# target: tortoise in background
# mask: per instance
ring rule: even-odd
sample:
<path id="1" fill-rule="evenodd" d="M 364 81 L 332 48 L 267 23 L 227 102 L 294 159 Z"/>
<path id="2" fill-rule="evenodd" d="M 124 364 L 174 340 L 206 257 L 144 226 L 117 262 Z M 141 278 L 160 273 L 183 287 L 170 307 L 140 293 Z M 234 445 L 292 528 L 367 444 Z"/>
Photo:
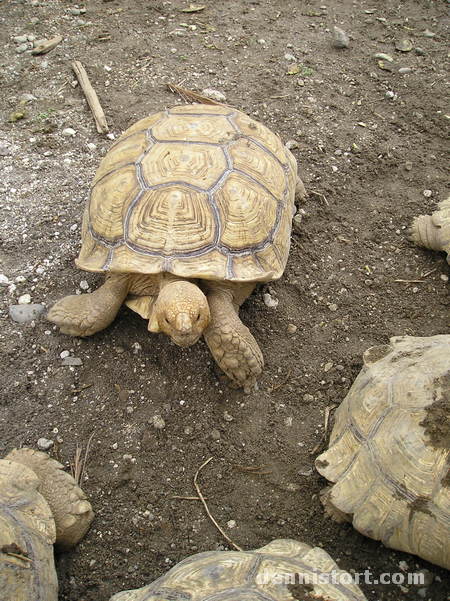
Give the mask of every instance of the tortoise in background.
<path id="1" fill-rule="evenodd" d="M 445 200 L 441 201 L 438 205 L 438 209 L 431 215 L 423 215 L 419 216 L 414 219 L 409 232 L 410 239 L 418 245 L 438 251 L 443 251 L 447 253 L 447 262 L 450 263 L 450 196 Z"/>
<path id="2" fill-rule="evenodd" d="M 54 563 L 54 543 L 64 548 L 74 545 L 84 536 L 93 518 L 92 509 L 83 492 L 70 475 L 63 471 L 63 466 L 44 453 L 30 449 L 24 448 L 10 452 L 0 463 L 0 599 L 7 601 L 58 601 L 58 584 Z"/>
<path id="3" fill-rule="evenodd" d="M 166 333 L 179 346 L 190 346 L 203 334 L 218 365 L 238 385 L 251 390 L 263 367 L 263 358 L 257 342 L 238 316 L 239 308 L 258 283 L 280 279 L 287 261 L 296 188 L 301 197 L 305 194 L 294 156 L 269 129 L 232 107 L 195 104 L 177 107 L 144 118 L 126 130 L 103 159 L 95 176 L 83 219 L 82 248 L 76 263 L 80 269 L 106 273 L 106 282 L 92 294 L 66 297 L 56 303 L 48 313 L 48 319 L 58 325 L 63 333 L 78 336 L 88 336 L 107 327 L 113 321 L 123 302 L 148 320 L 148 331 Z"/>
<path id="4" fill-rule="evenodd" d="M 161 601 L 165 600 L 194 601 L 292 601 L 296 599 L 318 599 L 337 601 L 367 601 L 365 597 L 348 572 L 341 571 L 331 557 L 322 548 L 312 548 L 306 544 L 291 540 L 279 539 L 255 551 L 229 551 L 200 553 L 185 559 L 151 584 L 140 589 L 124 591 L 113 596 L 110 601 Z"/>
<path id="5" fill-rule="evenodd" d="M 328 450 L 316 458 L 316 469 L 334 484 L 324 492 L 323 499 L 327 512 L 338 521 L 349 520 L 358 531 L 390 547 L 418 555 L 427 560 L 450 570 L 450 335 L 438 335 L 431 337 L 392 337 L 389 345 L 369 348 L 364 354 L 364 366 L 346 397 L 337 410 Z"/>

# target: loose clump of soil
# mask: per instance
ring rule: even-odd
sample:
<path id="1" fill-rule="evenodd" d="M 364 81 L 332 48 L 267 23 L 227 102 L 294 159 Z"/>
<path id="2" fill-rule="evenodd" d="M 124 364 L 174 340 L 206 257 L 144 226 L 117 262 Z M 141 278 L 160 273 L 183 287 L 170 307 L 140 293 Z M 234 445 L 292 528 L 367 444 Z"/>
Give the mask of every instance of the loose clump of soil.
<path id="1" fill-rule="evenodd" d="M 425 433 L 434 447 L 447 449 L 450 448 L 450 372 L 440 378 L 436 383 L 436 389 L 439 390 L 439 397 L 430 405 L 426 408 L 427 414 L 424 420 L 419 424 L 424 427 Z"/>
<path id="2" fill-rule="evenodd" d="M 194 552 L 225 548 L 199 501 L 174 498 L 195 496 L 192 478 L 205 459 L 214 457 L 201 473 L 200 483 L 213 515 L 244 549 L 257 548 L 276 538 L 292 538 L 325 548 L 344 570 L 398 573 L 401 560 L 413 571 L 425 566 L 438 576 L 425 592 L 427 600 L 443 601 L 448 577 L 443 570 L 359 535 L 349 524 L 336 524 L 324 514 L 318 495 L 325 482 L 313 469 L 314 449 L 322 438 L 325 410 L 342 400 L 361 367 L 363 351 L 399 335 L 429 336 L 448 332 L 448 267 L 444 255 L 414 247 L 405 236 L 413 215 L 431 212 L 446 195 L 444 136 L 448 110 L 442 84 L 446 76 L 445 2 L 336 1 L 271 0 L 202 2 L 205 8 L 195 14 L 182 12 L 188 1 L 93 0 L 85 5 L 58 0 L 11 0 L 2 6 L 0 28 L 2 85 L 0 131 L 0 238 L 1 352 L 0 454 L 20 445 L 36 447 L 39 437 L 53 441 L 52 453 L 70 468 L 78 445 L 85 447 L 93 435 L 82 485 L 97 512 L 91 531 L 75 550 L 57 557 L 61 601 L 107 601 L 114 592 L 145 585 Z M 264 351 L 266 365 L 259 391 L 247 396 L 221 382 L 205 343 L 181 350 L 161 336 L 149 335 L 144 320 L 124 307 L 110 328 L 86 340 L 61 336 L 42 316 L 23 324 L 11 320 L 8 309 L 20 299 L 48 307 L 63 295 L 95 289 L 103 278 L 75 269 L 83 207 L 96 166 L 113 142 L 98 132 L 69 65 L 72 60 L 81 60 L 100 99 L 114 138 L 134 121 L 179 102 L 164 86 L 170 82 L 200 91 L 209 87 L 226 95 L 227 102 L 270 127 L 289 142 L 309 194 L 295 223 L 289 261 L 283 279 L 255 292 L 240 312 Z M 361 585 L 369 601 L 417 600 L 415 587 Z M 31 56 L 30 45 L 60 34 L 64 40 L 47 55 Z M 333 25 L 338 25 L 350 38 L 349 48 L 333 47 Z M 264 291 L 279 301 L 275 308 L 264 305 Z M 377 53 L 389 54 L 393 61 L 373 57 Z"/>

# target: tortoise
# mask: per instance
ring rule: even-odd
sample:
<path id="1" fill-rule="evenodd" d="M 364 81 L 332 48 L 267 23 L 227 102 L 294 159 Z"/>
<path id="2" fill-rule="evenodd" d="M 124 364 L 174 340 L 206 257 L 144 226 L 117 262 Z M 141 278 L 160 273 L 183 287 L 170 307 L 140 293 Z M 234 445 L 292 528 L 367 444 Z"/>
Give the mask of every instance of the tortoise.
<path id="1" fill-rule="evenodd" d="M 327 513 L 339 521 L 348 519 L 358 531 L 390 547 L 420 556 L 428 561 L 450 569 L 450 335 L 438 335 L 430 337 L 397 336 L 390 339 L 390 344 L 370 348 L 364 354 L 364 366 L 344 400 L 337 410 L 328 450 L 315 459 L 317 471 L 334 484 L 324 492 L 323 499 Z"/>
<path id="2" fill-rule="evenodd" d="M 366 599 L 350 574 L 339 569 L 336 563 L 323 549 L 288 539 L 278 539 L 259 549 L 251 551 L 221 551 L 200 553 L 185 559 L 151 584 L 139 589 L 120 592 L 113 596 L 109 601 L 161 601 L 165 600 L 182 601 L 292 601 L 296 599 L 320 599 L 334 601 L 362 601 Z"/>
<path id="3" fill-rule="evenodd" d="M 48 313 L 48 319 L 58 325 L 62 333 L 85 337 L 105 328 L 114 320 L 123 302 L 148 321 L 148 331 L 165 333 L 179 346 L 190 346 L 203 335 L 218 365 L 234 383 L 248 391 L 253 387 L 263 367 L 263 357 L 257 342 L 238 316 L 239 308 L 258 283 L 281 278 L 288 258 L 295 192 L 304 197 L 305 189 L 297 173 L 296 159 L 272 131 L 243 113 L 227 106 L 195 104 L 175 107 L 142 119 L 127 129 L 102 160 L 95 176 L 83 219 L 81 252 L 75 263 L 82 270 L 106 273 L 106 282 L 92 294 L 68 296 L 57 302 Z"/>
<path id="4" fill-rule="evenodd" d="M 9 601 L 58 601 L 58 583 L 54 563 L 53 543 L 64 549 L 75 545 L 85 534 L 93 518 L 92 509 L 83 492 L 69 474 L 64 472 L 61 464 L 44 453 L 26 448 L 13 451 L 0 461 L 0 598 Z"/>
<path id="5" fill-rule="evenodd" d="M 414 219 L 409 231 L 409 236 L 412 241 L 421 246 L 439 251 L 445 251 L 447 254 L 447 262 L 450 263 L 450 196 L 438 204 L 438 210 L 431 215 L 423 215 L 419 216 Z"/>

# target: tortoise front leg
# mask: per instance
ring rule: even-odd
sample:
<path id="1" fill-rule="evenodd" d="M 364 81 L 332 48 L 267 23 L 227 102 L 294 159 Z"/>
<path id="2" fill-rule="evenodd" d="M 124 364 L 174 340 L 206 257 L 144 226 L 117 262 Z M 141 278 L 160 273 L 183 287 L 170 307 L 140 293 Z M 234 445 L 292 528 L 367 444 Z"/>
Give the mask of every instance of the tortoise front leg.
<path id="1" fill-rule="evenodd" d="M 233 294 L 229 290 L 212 287 L 207 296 L 211 315 L 211 321 L 204 333 L 205 340 L 216 362 L 229 378 L 246 392 L 250 392 L 256 385 L 256 378 L 262 371 L 264 360 L 259 346 L 247 327 L 242 323 L 237 313 L 240 302 L 234 302 Z M 245 294 L 244 299 L 251 292 L 252 286 L 249 292 Z"/>
<path id="2" fill-rule="evenodd" d="M 47 319 L 59 326 L 61 332 L 68 335 L 84 337 L 89 336 L 107 327 L 115 318 L 128 293 L 129 287 L 129 276 L 125 274 L 115 274 L 108 276 L 104 284 L 93 293 L 80 295 L 70 295 L 58 301 L 50 310 L 47 315 Z"/>

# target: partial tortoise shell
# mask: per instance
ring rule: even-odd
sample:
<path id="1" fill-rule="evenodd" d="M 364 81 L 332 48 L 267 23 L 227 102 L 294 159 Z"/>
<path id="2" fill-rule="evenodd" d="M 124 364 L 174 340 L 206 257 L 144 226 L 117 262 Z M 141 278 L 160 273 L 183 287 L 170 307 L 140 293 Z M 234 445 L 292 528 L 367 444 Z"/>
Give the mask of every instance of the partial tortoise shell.
<path id="1" fill-rule="evenodd" d="M 349 516 L 358 531 L 393 548 L 416 554 L 429 561 L 450 569 L 450 335 L 438 335 L 431 337 L 392 337 L 389 345 L 369 349 L 364 355 L 365 365 L 346 397 L 337 410 L 329 448 L 316 459 L 316 467 L 321 474 L 333 483 L 328 499 L 333 507 Z"/>
<path id="2" fill-rule="evenodd" d="M 205 552 L 187 558 L 151 584 L 140 589 L 124 591 L 113 596 L 110 601 L 289 601 L 302 598 L 336 601 L 366 601 L 366 598 L 347 572 L 342 571 L 328 554 L 322 549 L 292 540 L 280 539 L 254 551 L 241 551 Z M 297 596 L 292 589 L 298 589 L 305 590 L 305 595 Z"/>
<path id="3" fill-rule="evenodd" d="M 229 106 L 197 105 L 179 106 L 142 119 L 127 130 L 102 160 L 95 177 L 83 221 L 82 246 L 76 265 L 84 270 L 152 274 L 170 272 L 182 277 L 238 281 L 267 281 L 279 278 L 283 273 L 288 256 L 297 172 L 296 160 L 277 135 L 264 126 Z"/>

